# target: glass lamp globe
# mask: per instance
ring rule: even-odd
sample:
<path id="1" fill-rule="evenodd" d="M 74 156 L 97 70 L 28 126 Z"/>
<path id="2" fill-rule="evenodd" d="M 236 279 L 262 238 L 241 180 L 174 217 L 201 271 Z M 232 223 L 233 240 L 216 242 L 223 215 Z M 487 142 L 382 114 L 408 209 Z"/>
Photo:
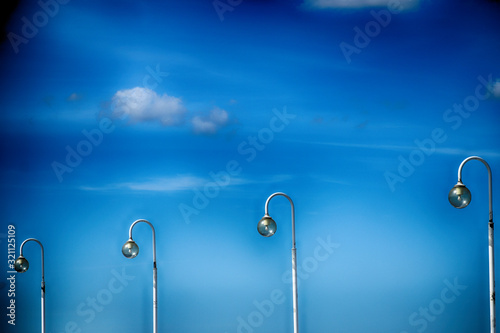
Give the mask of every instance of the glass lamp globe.
<path id="1" fill-rule="evenodd" d="M 14 264 L 14 267 L 17 272 L 22 273 L 26 272 L 27 271 L 29 267 L 29 263 L 27 259 L 22 256 L 19 256 L 16 260 Z"/>
<path id="2" fill-rule="evenodd" d="M 258 223 L 257 227 L 258 231 L 262 236 L 269 237 L 275 234 L 277 227 L 276 222 L 269 216 L 264 216 Z"/>
<path id="3" fill-rule="evenodd" d="M 459 183 L 453 187 L 450 191 L 448 196 L 449 202 L 456 208 L 460 208 L 458 209 L 464 208 L 470 203 L 471 199 L 471 194 L 470 192 L 465 185 Z"/>
<path id="4" fill-rule="evenodd" d="M 123 255 L 127 258 L 134 258 L 138 255 L 139 251 L 139 248 L 137 244 L 131 239 L 130 239 L 123 245 L 122 250 Z"/>

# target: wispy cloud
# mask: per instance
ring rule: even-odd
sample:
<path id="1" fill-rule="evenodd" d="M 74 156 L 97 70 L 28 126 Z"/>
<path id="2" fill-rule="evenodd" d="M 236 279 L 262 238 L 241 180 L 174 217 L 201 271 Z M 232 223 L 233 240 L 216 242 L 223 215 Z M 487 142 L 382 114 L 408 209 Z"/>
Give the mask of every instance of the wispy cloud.
<path id="1" fill-rule="evenodd" d="M 80 186 L 79 190 L 88 191 L 115 191 L 120 190 L 155 192 L 169 192 L 188 191 L 197 188 L 201 188 L 210 183 L 215 182 L 214 179 L 207 177 L 207 178 L 188 175 L 177 175 L 179 176 L 150 178 L 145 180 L 102 185 L 103 186 Z M 265 184 L 278 183 L 292 179 L 292 176 L 288 175 L 272 175 L 272 176 L 248 179 L 247 178 L 231 177 L 228 183 L 220 186 L 225 188 L 235 186 L 251 184 Z"/>
<path id="2" fill-rule="evenodd" d="M 194 132 L 198 134 L 215 134 L 219 128 L 223 127 L 227 124 L 229 117 L 227 111 L 224 110 L 217 107 L 214 107 L 210 112 L 208 116 L 197 116 L 193 117 L 191 121 L 193 128 Z"/>
<path id="3" fill-rule="evenodd" d="M 125 119 L 132 123 L 157 121 L 164 125 L 168 126 L 177 125 L 183 122 L 186 111 L 180 98 L 166 95 L 168 94 L 158 95 L 155 91 L 142 87 L 135 87 L 135 88 L 117 91 L 112 98 L 112 117 Z"/>
<path id="4" fill-rule="evenodd" d="M 71 95 L 67 97 L 67 101 L 76 101 L 81 99 L 82 97 L 82 95 L 76 93 L 72 93 Z"/>
<path id="5" fill-rule="evenodd" d="M 184 191 L 199 186 L 205 182 L 205 180 L 201 178 L 190 176 L 179 176 L 181 177 L 169 178 L 163 178 L 153 179 L 142 182 L 134 182 L 121 184 L 122 187 L 125 187 L 135 191 L 146 191 L 165 192 Z"/>
<path id="6" fill-rule="evenodd" d="M 306 9 L 315 10 L 338 9 L 352 9 L 368 7 L 387 7 L 391 1 L 385 0 L 304 0 L 302 7 Z M 418 5 L 419 1 L 415 0 L 412 1 L 410 0 L 403 1 L 399 2 L 399 10 L 409 9 L 414 7 Z"/>
<path id="7" fill-rule="evenodd" d="M 351 183 L 346 181 L 342 179 L 342 180 L 335 178 L 330 175 L 310 175 L 309 177 L 315 181 L 328 183 L 340 185 L 351 185 Z"/>
<path id="8" fill-rule="evenodd" d="M 94 187 L 90 186 L 84 186 L 80 187 L 81 190 L 92 191 L 108 191 L 128 189 L 134 191 L 143 191 L 166 192 L 171 192 L 188 190 L 192 188 L 197 187 L 206 183 L 206 179 L 188 175 L 174 176 L 176 177 L 151 178 L 143 181 L 131 182 L 126 182 Z"/>
<path id="9" fill-rule="evenodd" d="M 449 155 L 454 155 L 461 156 L 473 154 L 485 157 L 496 158 L 500 158 L 500 153 L 498 152 L 489 151 L 485 150 L 475 150 L 472 152 L 471 150 L 467 150 L 456 148 L 436 148 L 435 153 Z"/>
<path id="10" fill-rule="evenodd" d="M 293 141 L 298 143 L 316 145 L 326 145 L 344 148 L 351 148 L 368 149 L 375 150 L 398 151 L 411 151 L 419 148 L 415 145 L 395 145 L 373 144 L 340 143 L 338 142 L 331 142 L 309 141 L 311 142 L 303 141 Z M 446 148 L 434 147 L 433 153 L 449 155 L 461 155 L 470 154 L 470 151 L 458 148 Z M 495 158 L 500 158 L 500 152 L 484 151 L 475 151 L 474 154 Z"/>
<path id="11" fill-rule="evenodd" d="M 328 142 L 312 141 L 308 142 L 304 141 L 297 141 L 297 142 L 306 144 L 319 145 L 326 145 L 347 148 L 356 148 L 365 149 L 388 150 L 410 150 L 415 149 L 415 146 L 402 146 L 394 145 L 372 144 L 362 144 L 350 143 Z"/>
<path id="12" fill-rule="evenodd" d="M 500 80 L 497 80 L 493 85 L 492 91 L 493 89 L 493 95 L 498 98 L 500 98 Z"/>

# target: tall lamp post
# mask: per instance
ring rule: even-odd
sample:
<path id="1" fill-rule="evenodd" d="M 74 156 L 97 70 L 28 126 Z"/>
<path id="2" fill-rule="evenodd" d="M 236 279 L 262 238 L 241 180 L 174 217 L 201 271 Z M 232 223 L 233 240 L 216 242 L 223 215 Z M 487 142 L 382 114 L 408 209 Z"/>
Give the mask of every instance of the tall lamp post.
<path id="1" fill-rule="evenodd" d="M 458 182 L 450 191 L 448 197 L 451 204 L 456 208 L 464 208 L 471 202 L 471 193 L 461 181 L 462 168 L 469 160 L 479 160 L 486 166 L 488 173 L 489 195 L 489 217 L 488 228 L 489 250 L 489 278 L 490 300 L 490 325 L 491 333 L 495 333 L 496 329 L 495 302 L 495 284 L 494 261 L 494 226 L 493 221 L 492 198 L 492 175 L 490 167 L 486 161 L 480 157 L 476 156 L 472 156 L 465 159 L 460 165 L 458 171 Z"/>
<path id="2" fill-rule="evenodd" d="M 271 237 L 276 232 L 277 228 L 276 222 L 269 216 L 268 211 L 268 207 L 270 200 L 274 197 L 279 195 L 283 196 L 287 198 L 291 205 L 292 223 L 292 273 L 293 295 L 293 313 L 294 329 L 294 333 L 298 333 L 298 303 L 297 280 L 297 270 L 296 253 L 295 230 L 295 214 L 294 205 L 292 200 L 286 193 L 278 192 L 271 195 L 267 200 L 265 204 L 265 214 L 263 218 L 258 222 L 257 228 L 259 233 L 263 236 L 267 237 Z"/>
<path id="3" fill-rule="evenodd" d="M 23 273 L 27 271 L 29 267 L 29 263 L 27 259 L 23 255 L 23 248 L 25 244 L 29 241 L 35 241 L 40 245 L 41 249 L 41 332 L 45 333 L 45 292 L 44 269 L 44 249 L 42 243 L 38 240 L 34 238 L 28 238 L 21 243 L 20 249 L 20 253 L 19 257 L 15 260 L 14 266 L 15 270 L 20 273 Z"/>
<path id="4" fill-rule="evenodd" d="M 134 258 L 138 255 L 139 251 L 139 247 L 135 242 L 132 237 L 132 230 L 135 225 L 140 222 L 145 222 L 151 227 L 152 231 L 153 255 L 153 332 L 157 333 L 157 272 L 156 259 L 155 230 L 153 226 L 149 221 L 142 219 L 138 219 L 131 224 L 129 231 L 129 240 L 124 244 L 122 248 L 122 252 L 125 257 L 130 259 Z"/>

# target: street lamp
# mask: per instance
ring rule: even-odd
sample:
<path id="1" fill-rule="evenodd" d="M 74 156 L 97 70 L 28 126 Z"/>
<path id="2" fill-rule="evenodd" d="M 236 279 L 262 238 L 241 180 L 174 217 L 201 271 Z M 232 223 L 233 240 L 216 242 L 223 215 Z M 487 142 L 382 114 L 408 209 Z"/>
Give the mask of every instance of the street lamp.
<path id="1" fill-rule="evenodd" d="M 269 216 L 268 211 L 268 206 L 271 199 L 272 198 L 279 195 L 286 197 L 289 201 L 291 205 L 292 223 L 292 273 L 293 295 L 293 309 L 294 329 L 294 333 L 298 333 L 298 303 L 297 280 L 297 271 L 295 237 L 295 214 L 294 205 L 292 200 L 286 193 L 278 192 L 271 195 L 267 200 L 265 204 L 265 214 L 263 218 L 258 222 L 257 228 L 259 233 L 263 236 L 267 237 L 271 237 L 276 232 L 277 228 L 276 222 Z"/>
<path id="2" fill-rule="evenodd" d="M 492 175 L 490 167 L 486 161 L 480 157 L 476 156 L 472 156 L 465 159 L 460 165 L 458 171 L 458 182 L 450 191 L 448 197 L 451 204 L 456 208 L 460 209 L 465 207 L 471 202 L 471 194 L 467 187 L 462 183 L 461 178 L 462 169 L 466 162 L 473 160 L 479 160 L 486 166 L 488 173 L 489 195 L 489 217 L 488 228 L 489 250 L 489 277 L 490 299 L 490 325 L 491 333 L 495 333 L 496 328 L 495 309 L 495 288 L 494 265 L 494 226 L 493 221 L 492 198 Z"/>
<path id="3" fill-rule="evenodd" d="M 156 255 L 155 234 L 155 230 L 153 226 L 149 221 L 142 219 L 138 219 L 130 225 L 129 234 L 129 240 L 123 245 L 122 250 L 123 255 L 127 258 L 131 259 L 137 256 L 139 252 L 139 247 L 134 241 L 132 237 L 132 230 L 135 225 L 140 222 L 144 222 L 148 224 L 152 229 L 153 257 L 153 332 L 157 333 L 157 276 Z"/>
<path id="4" fill-rule="evenodd" d="M 20 273 L 23 273 L 27 271 L 29 267 L 29 263 L 27 259 L 23 255 L 23 248 L 25 244 L 29 241 L 35 241 L 40 245 L 41 249 L 41 332 L 45 333 L 45 292 L 44 269 L 44 250 L 43 246 L 41 242 L 34 238 L 30 238 L 23 241 L 20 247 L 20 253 L 19 257 L 15 260 L 14 266 L 15 270 Z"/>

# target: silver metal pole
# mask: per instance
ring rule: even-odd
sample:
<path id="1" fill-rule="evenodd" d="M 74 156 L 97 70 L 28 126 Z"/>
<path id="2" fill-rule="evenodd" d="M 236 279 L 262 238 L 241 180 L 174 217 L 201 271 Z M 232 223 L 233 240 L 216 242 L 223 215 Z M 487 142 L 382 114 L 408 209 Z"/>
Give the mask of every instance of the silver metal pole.
<path id="1" fill-rule="evenodd" d="M 490 332 L 495 333 L 496 329 L 495 296 L 495 283 L 494 260 L 494 232 L 492 200 L 492 174 L 491 169 L 487 162 L 480 157 L 476 156 L 472 156 L 467 158 L 460 164 L 458 172 L 458 181 L 461 182 L 462 169 L 465 164 L 466 163 L 471 160 L 479 160 L 486 166 L 488 173 L 489 197 L 489 212 L 488 233 L 489 255 L 489 278 L 490 300 Z"/>
<path id="2" fill-rule="evenodd" d="M 494 260 L 494 230 L 493 221 L 491 220 L 488 227 L 489 233 L 489 276 L 490 298 L 490 321 L 491 333 L 495 333 L 496 329 L 495 301 L 495 283 Z"/>
<path id="3" fill-rule="evenodd" d="M 42 243 L 38 240 L 34 238 L 29 238 L 25 240 L 21 243 L 20 250 L 20 255 L 22 258 L 23 254 L 23 248 L 25 244 L 29 241 L 34 241 L 38 243 L 40 245 L 41 249 L 41 333 L 45 333 L 45 290 L 44 269 L 44 249 Z"/>
<path id="4" fill-rule="evenodd" d="M 132 239 L 132 230 L 135 225 L 140 222 L 145 222 L 151 227 L 152 231 L 153 254 L 153 333 L 157 333 L 157 275 L 156 252 L 155 230 L 152 224 L 148 221 L 144 219 L 139 219 L 134 221 L 130 227 L 129 232 L 129 238 Z"/>
<path id="5" fill-rule="evenodd" d="M 295 230 L 295 211 L 293 202 L 291 198 L 283 192 L 278 192 L 271 195 L 267 200 L 265 206 L 265 215 L 268 215 L 268 206 L 271 199 L 275 196 L 280 195 L 286 197 L 289 201 L 291 205 L 292 223 L 292 274 L 293 296 L 293 309 L 294 333 L 299 333 L 298 322 L 298 299 L 297 276 L 297 266 L 296 253 Z"/>

